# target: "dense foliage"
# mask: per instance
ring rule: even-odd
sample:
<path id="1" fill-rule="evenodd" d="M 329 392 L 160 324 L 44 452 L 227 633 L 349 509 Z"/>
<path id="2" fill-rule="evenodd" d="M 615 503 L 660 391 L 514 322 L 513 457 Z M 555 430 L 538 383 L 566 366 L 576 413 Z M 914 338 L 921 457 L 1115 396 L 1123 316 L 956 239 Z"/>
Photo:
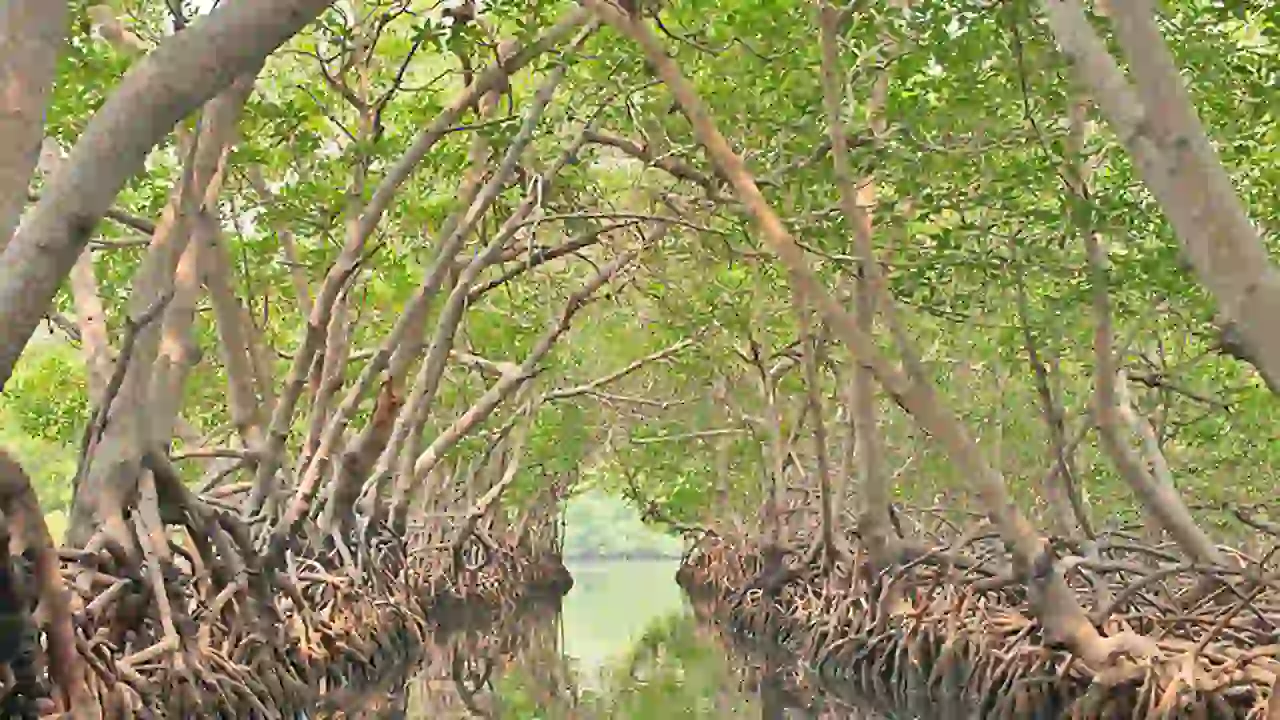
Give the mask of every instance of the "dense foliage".
<path id="1" fill-rule="evenodd" d="M 750 554 L 803 559 L 805 589 L 865 551 L 870 566 L 907 572 L 965 526 L 989 524 L 1002 543 L 973 566 L 1022 588 L 997 601 L 1042 623 L 1042 644 L 1066 647 L 1102 675 L 1126 663 L 1116 645 L 1143 640 L 1158 690 L 1173 703 L 1180 682 L 1215 663 L 1214 636 L 1244 605 L 1170 655 L 1153 639 L 1166 631 L 1106 628 L 1105 582 L 1128 583 L 1106 531 L 1137 527 L 1120 545 L 1173 543 L 1198 568 L 1250 582 L 1280 466 L 1280 193 L 1280 14 L 1265 4 L 1186 0 L 902 0 L 851 2 L 289 0 L 22 2 L 0 21 L 0 261 L 0 441 L 34 474 L 39 510 L 21 471 L 0 452 L 0 510 L 35 554 L 50 677 L 70 702 L 169 703 L 136 672 L 173 679 L 156 659 L 189 649 L 183 622 L 202 623 L 199 640 L 258 654 L 226 665 L 224 690 L 251 666 L 309 673 L 285 651 L 311 632 L 386 635 L 409 620 L 387 608 L 452 596 L 508 601 L 539 577 L 554 585 L 560 555 L 677 550 L 676 533 L 716 539 L 699 567 L 744 580 Z M 112 602 L 131 608 L 110 669 L 71 670 L 97 629 Z M 342 576 L 369 590 L 325 607 L 323 624 L 295 599 L 337 593 Z M 621 497 L 670 536 L 656 542 L 601 495 Z M 42 510 L 65 543 L 89 552 L 57 554 L 33 514 Z M 674 679 L 647 655 L 633 666 L 657 687 Z M 1275 678 L 1254 673 L 1246 702 L 1261 707 Z M 645 689 L 622 687 L 623 704 L 645 713 Z M 686 629 L 670 627 L 648 649 L 681 642 Z M 63 575 L 79 575 L 71 607 L 62 599 Z M 1112 573 L 1086 593 L 1077 574 Z M 845 583 L 830 607 L 871 586 Z M 284 711 L 298 687 L 267 698 Z M 193 706 L 226 700 L 191 690 Z M 94 602 L 94 579 L 114 588 Z M 1280 669 L 1275 652 L 1254 663 Z"/>
<path id="2" fill-rule="evenodd" d="M 877 250 L 930 371 L 1029 504 L 1050 456 L 1023 327 L 1055 367 L 1054 388 L 1070 415 L 1087 405 L 1091 384 L 1090 281 L 1059 168 L 1065 156 L 1070 76 L 1042 20 L 1026 3 L 922 2 L 908 9 L 861 8 L 841 37 L 854 105 L 853 166 L 875 175 L 881 195 L 875 211 Z M 728 381 L 730 404 L 748 416 L 762 411 L 751 368 L 736 351 L 753 342 L 776 354 L 797 336 L 785 275 L 761 255 L 758 238 L 734 203 L 656 167 L 645 168 L 614 148 L 589 143 L 560 178 L 546 213 L 565 235 L 599 225 L 602 210 L 659 214 L 682 207 L 691 227 L 672 232 L 606 299 L 589 307 L 547 362 L 546 387 L 586 382 L 700 331 L 696 345 L 623 380 L 607 395 L 582 395 L 544 410 L 528 443 L 524 485 L 607 454 L 616 490 L 632 479 L 673 516 L 690 522 L 705 514 L 716 472 L 707 432 L 735 424 L 708 390 L 716 377 Z M 334 260 L 351 192 L 367 199 L 375 183 L 351 181 L 352 167 L 382 174 L 446 100 L 457 75 L 455 54 L 486 53 L 477 25 L 450 26 L 425 5 L 361 3 L 384 19 L 364 92 L 375 97 L 399 83 L 371 137 L 358 136 L 357 110 L 318 71 L 320 60 L 342 49 L 355 17 L 338 6 L 269 62 L 247 107 L 221 202 L 229 253 L 251 320 L 275 358 L 269 374 L 282 378 L 302 329 L 292 271 L 314 282 Z M 1250 366 L 1216 352 L 1212 305 L 1180 260 L 1172 231 L 1114 135 L 1096 119 L 1085 151 L 1096 170 L 1088 213 L 1108 237 L 1117 336 L 1132 339 L 1126 363 L 1183 491 L 1201 504 L 1268 499 L 1280 457 L 1272 398 Z M 833 287 L 849 289 L 855 263 L 827 155 L 813 11 L 805 4 L 716 5 L 673 2 L 661 9 L 668 47 Z M 1170 6 L 1163 23 L 1206 125 L 1274 253 L 1277 236 L 1277 34 L 1275 12 L 1246 4 L 1233 11 L 1190 0 Z M 542 129 L 533 164 L 548 162 L 579 123 L 594 117 L 601 134 L 620 137 L 713 188 L 715 177 L 691 136 L 689 127 L 633 50 L 606 29 L 589 38 L 557 96 Z M 429 153 L 382 223 L 375 254 L 351 288 L 353 347 L 372 347 L 391 327 L 431 260 L 436 231 L 451 210 L 470 135 L 455 132 Z M 490 293 L 468 313 L 460 337 L 470 353 L 518 360 L 589 265 L 570 256 Z M 77 445 L 88 402 L 73 354 L 34 346 L 4 392 L 10 427 L 66 449 Z M 68 148 L 135 56 L 111 44 L 85 5 L 73 3 L 72 31 L 55 86 L 47 133 Z M 964 499 L 966 482 L 889 402 L 883 407 L 890 468 L 904 467 L 894 491 L 914 500 Z M 201 356 L 186 384 L 183 418 L 203 434 L 227 427 L 226 381 L 211 313 L 199 312 L 192 332 Z M 131 277 L 145 249 L 133 229 L 107 222 L 94 242 L 94 265 L 112 331 L 118 338 Z M 176 145 L 166 142 L 116 200 L 120 212 L 157 218 L 181 165 Z M 1080 472 L 1098 517 L 1132 522 L 1128 492 L 1087 441 Z M 543 3 L 487 3 L 483 17 L 498 36 L 528 37 L 564 7 Z M 729 438 L 731 484 L 740 497 L 758 491 L 763 440 L 755 429 Z M 170 22 L 163 4 L 121 0 L 110 8 L 145 49 L 160 40 Z M 36 461 L 42 496 L 53 510 L 67 503 L 65 452 L 18 450 Z M 475 375 L 450 371 L 442 407 L 462 409 L 483 390 Z M 879 133 L 862 122 L 881 67 L 890 73 Z M 480 128 L 499 148 L 513 135 L 516 119 L 506 115 Z M 502 111 L 520 112 L 536 82 L 520 75 Z M 524 189 L 515 186 L 498 200 L 510 210 Z M 798 404 L 785 401 L 782 423 L 789 431 Z M 249 180 L 257 173 L 272 191 L 265 199 Z M 786 376 L 783 393 L 799 399 L 796 377 Z M 458 453 L 480 452 L 484 443 L 464 442 Z M 833 352 L 833 367 L 848 368 L 848 359 Z M 59 309 L 73 315 L 67 294 Z"/>

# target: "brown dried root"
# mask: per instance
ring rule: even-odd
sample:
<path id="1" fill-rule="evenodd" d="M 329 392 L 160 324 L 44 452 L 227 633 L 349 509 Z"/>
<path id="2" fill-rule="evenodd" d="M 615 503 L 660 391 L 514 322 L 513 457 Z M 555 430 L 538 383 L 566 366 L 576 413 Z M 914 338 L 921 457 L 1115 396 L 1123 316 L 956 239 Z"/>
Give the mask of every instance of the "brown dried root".
<path id="1" fill-rule="evenodd" d="M 1073 717 L 1165 717 L 1194 716 L 1264 718 L 1280 666 L 1280 647 L 1274 640 L 1280 621 L 1280 585 L 1255 562 L 1250 571 L 1199 567 L 1121 533 L 1098 537 L 1096 555 L 1071 555 L 1057 560 L 1083 603 L 1095 596 L 1093 582 L 1105 581 L 1112 601 L 1093 614 L 1112 649 L 1113 666 L 1091 667 L 1045 639 L 1022 582 L 981 569 L 995 567 L 984 557 L 984 543 L 971 535 L 919 555 L 914 560 L 872 575 L 864 569 L 865 548 L 854 545 L 854 564 L 823 574 L 790 571 L 790 581 L 771 596 L 759 585 L 761 567 L 780 564 L 765 555 L 778 552 L 749 537 L 705 537 L 688 556 L 678 578 L 692 595 L 712 601 L 731 629 L 746 636 L 777 637 L 826 676 L 870 697 L 887 699 L 909 709 L 915 704 L 964 703 L 984 717 L 1022 717 L 1043 712 L 1068 713 Z M 1180 609 L 1179 598 L 1209 576 L 1218 579 L 1221 589 L 1190 612 Z"/>
<path id="2" fill-rule="evenodd" d="M 236 515 L 193 495 L 182 484 L 162 453 L 147 453 L 138 499 L 124 514 L 140 558 L 134 559 L 114 538 L 99 534 L 86 549 L 55 551 L 43 527 L 39 507 L 16 463 L 0 453 L 0 504 L 3 528 L 34 560 L 43 631 L 34 644 L 48 656 L 18 674 L 38 705 L 14 718 L 71 706 L 84 717 L 289 717 L 300 711 L 312 712 L 333 688 L 374 688 L 414 671 L 427 633 L 426 607 L 435 603 L 427 577 L 447 574 L 445 558 L 439 553 L 403 572 L 389 573 L 382 560 L 405 568 L 404 545 L 374 534 L 378 549 L 361 534 L 345 538 L 367 561 L 354 581 L 342 556 L 324 543 L 303 543 L 288 555 L 287 567 L 265 572 L 245 524 Z M 520 597 L 514 583 L 555 575 L 545 564 L 523 568 L 515 551 L 501 543 L 490 574 L 506 596 Z M 5 595 L 15 585 L 0 572 L 0 602 L 15 598 L 19 631 L 31 624 L 23 590 Z M 67 608 L 63 578 L 74 578 L 74 616 Z M 0 642 L 6 634 L 4 607 L 0 607 Z M 0 553 L 0 570 L 8 567 L 6 555 Z"/>
<path id="3" fill-rule="evenodd" d="M 71 614 L 56 552 L 29 478 L 18 463 L 4 451 L 0 449 L 0 509 L 6 531 L 3 538 L 3 554 L 0 565 L 7 574 L 10 569 L 10 552 L 34 559 L 33 571 L 40 614 L 44 619 L 42 628 L 46 636 L 46 661 L 53 681 L 60 691 L 54 699 L 55 708 L 74 711 L 85 703 L 87 694 L 83 664 L 76 653 Z M 30 621 L 23 607 L 4 608 L 9 613 L 18 613 L 5 620 L 6 625 L 19 622 L 26 626 Z M 13 593 L 13 588 L 0 588 L 0 592 Z"/>

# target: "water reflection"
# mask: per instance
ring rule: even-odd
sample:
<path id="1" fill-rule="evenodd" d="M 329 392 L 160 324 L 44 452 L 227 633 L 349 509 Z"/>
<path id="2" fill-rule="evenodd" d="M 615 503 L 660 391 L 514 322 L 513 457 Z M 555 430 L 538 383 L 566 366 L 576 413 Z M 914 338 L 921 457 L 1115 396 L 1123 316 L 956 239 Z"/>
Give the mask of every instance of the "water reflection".
<path id="1" fill-rule="evenodd" d="M 488 633 L 476 629 L 439 638 L 429 653 L 429 665 L 407 689 L 403 706 L 391 713 L 363 716 L 390 718 L 500 718 L 518 720 L 584 720 L 590 718 L 757 718 L 773 720 L 796 718 L 844 718 L 869 720 L 886 717 L 829 696 L 803 676 L 784 656 L 745 652 L 727 645 L 717 631 L 688 612 L 674 613 L 652 624 L 628 656 L 600 673 L 593 689 L 578 682 L 570 660 L 560 651 L 559 613 L 542 608 L 526 610 L 516 622 L 504 622 L 502 630 Z"/>
<path id="2" fill-rule="evenodd" d="M 610 665 L 626 657 L 657 620 L 685 611 L 685 595 L 674 579 L 679 563 L 678 558 L 663 560 L 613 561 L 567 561 L 567 566 L 576 583 L 564 601 L 563 620 L 565 653 L 574 660 L 579 683 L 588 688 L 599 689 L 603 674 Z"/>
<path id="3" fill-rule="evenodd" d="M 518 720 L 582 720 L 598 718 L 654 719 L 681 718 L 848 718 L 856 720 L 890 717 L 844 703 L 825 693 L 785 655 L 730 643 L 716 627 L 694 613 L 679 594 L 663 595 L 674 583 L 669 574 L 659 583 L 655 568 L 638 563 L 616 568 L 596 568 L 594 579 L 577 568 L 575 590 L 561 606 L 545 604 L 531 607 L 487 625 L 438 634 L 427 649 L 421 673 L 383 708 L 347 717 L 384 718 L 498 718 Z M 646 615 L 651 609 L 666 609 L 655 617 Z"/>

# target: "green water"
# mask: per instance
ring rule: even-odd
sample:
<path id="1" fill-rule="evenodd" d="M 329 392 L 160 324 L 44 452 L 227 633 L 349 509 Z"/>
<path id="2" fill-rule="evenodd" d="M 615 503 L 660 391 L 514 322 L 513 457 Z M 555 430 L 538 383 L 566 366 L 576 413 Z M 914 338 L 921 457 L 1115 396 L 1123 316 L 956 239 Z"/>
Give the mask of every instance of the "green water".
<path id="1" fill-rule="evenodd" d="M 683 593 L 673 578 L 680 562 L 676 559 L 623 561 L 617 560 L 570 561 L 566 563 L 576 583 L 563 602 L 562 618 L 565 654 L 575 662 L 581 684 L 597 689 L 610 665 L 624 659 L 651 626 L 669 616 L 683 614 L 687 609 Z"/>
<path id="2" fill-rule="evenodd" d="M 758 718 L 765 720 L 796 718 L 844 718 L 864 720 L 885 717 L 831 698 L 811 684 L 796 684 L 795 665 L 789 660 L 729 646 L 723 635 L 696 618 L 674 579 L 677 560 L 595 561 L 567 562 L 576 584 L 560 606 L 532 606 L 505 620 L 499 629 L 485 628 L 435 638 L 420 677 L 412 683 L 399 710 L 347 716 L 385 719 L 486 717 L 519 720 L 585 720 L 599 718 L 662 720 L 681 718 Z"/>

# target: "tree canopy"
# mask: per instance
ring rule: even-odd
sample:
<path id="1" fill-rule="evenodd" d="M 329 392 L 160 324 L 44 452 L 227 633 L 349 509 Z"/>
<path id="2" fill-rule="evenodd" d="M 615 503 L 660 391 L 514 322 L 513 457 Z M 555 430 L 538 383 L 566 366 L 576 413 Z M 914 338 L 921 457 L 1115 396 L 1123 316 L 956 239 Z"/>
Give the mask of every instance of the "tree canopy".
<path id="1" fill-rule="evenodd" d="M 265 568 L 312 551 L 355 573 L 377 528 L 460 558 L 472 543 L 492 555 L 495 536 L 560 553 L 562 502 L 590 487 L 622 495 L 665 530 L 690 533 L 731 522 L 772 537 L 798 533 L 834 559 L 853 532 L 881 566 L 902 562 L 913 546 L 896 509 L 921 507 L 955 525 L 985 516 L 1020 574 L 1040 565 L 1045 537 L 1084 540 L 1138 526 L 1208 566 L 1228 562 L 1217 542 L 1257 543 L 1280 468 L 1276 396 L 1280 391 L 1280 14 L 1267 3 L 893 0 L 882 3 L 340 0 L 27 2 L 7 3 L 0 27 L 0 82 L 13 89 L 0 109 L 0 195 L 29 201 L 0 206 L 0 411 L 8 444 L 34 477 L 43 512 L 66 514 L 67 545 L 92 552 L 117 544 L 138 569 L 174 562 L 161 530 L 213 523 Z M 1110 649 L 1068 611 L 1041 617 L 1075 651 L 1099 661 Z M 1076 604 L 1056 574 L 1044 585 L 1054 609 Z M 151 633 L 178 642 L 159 599 Z"/>

